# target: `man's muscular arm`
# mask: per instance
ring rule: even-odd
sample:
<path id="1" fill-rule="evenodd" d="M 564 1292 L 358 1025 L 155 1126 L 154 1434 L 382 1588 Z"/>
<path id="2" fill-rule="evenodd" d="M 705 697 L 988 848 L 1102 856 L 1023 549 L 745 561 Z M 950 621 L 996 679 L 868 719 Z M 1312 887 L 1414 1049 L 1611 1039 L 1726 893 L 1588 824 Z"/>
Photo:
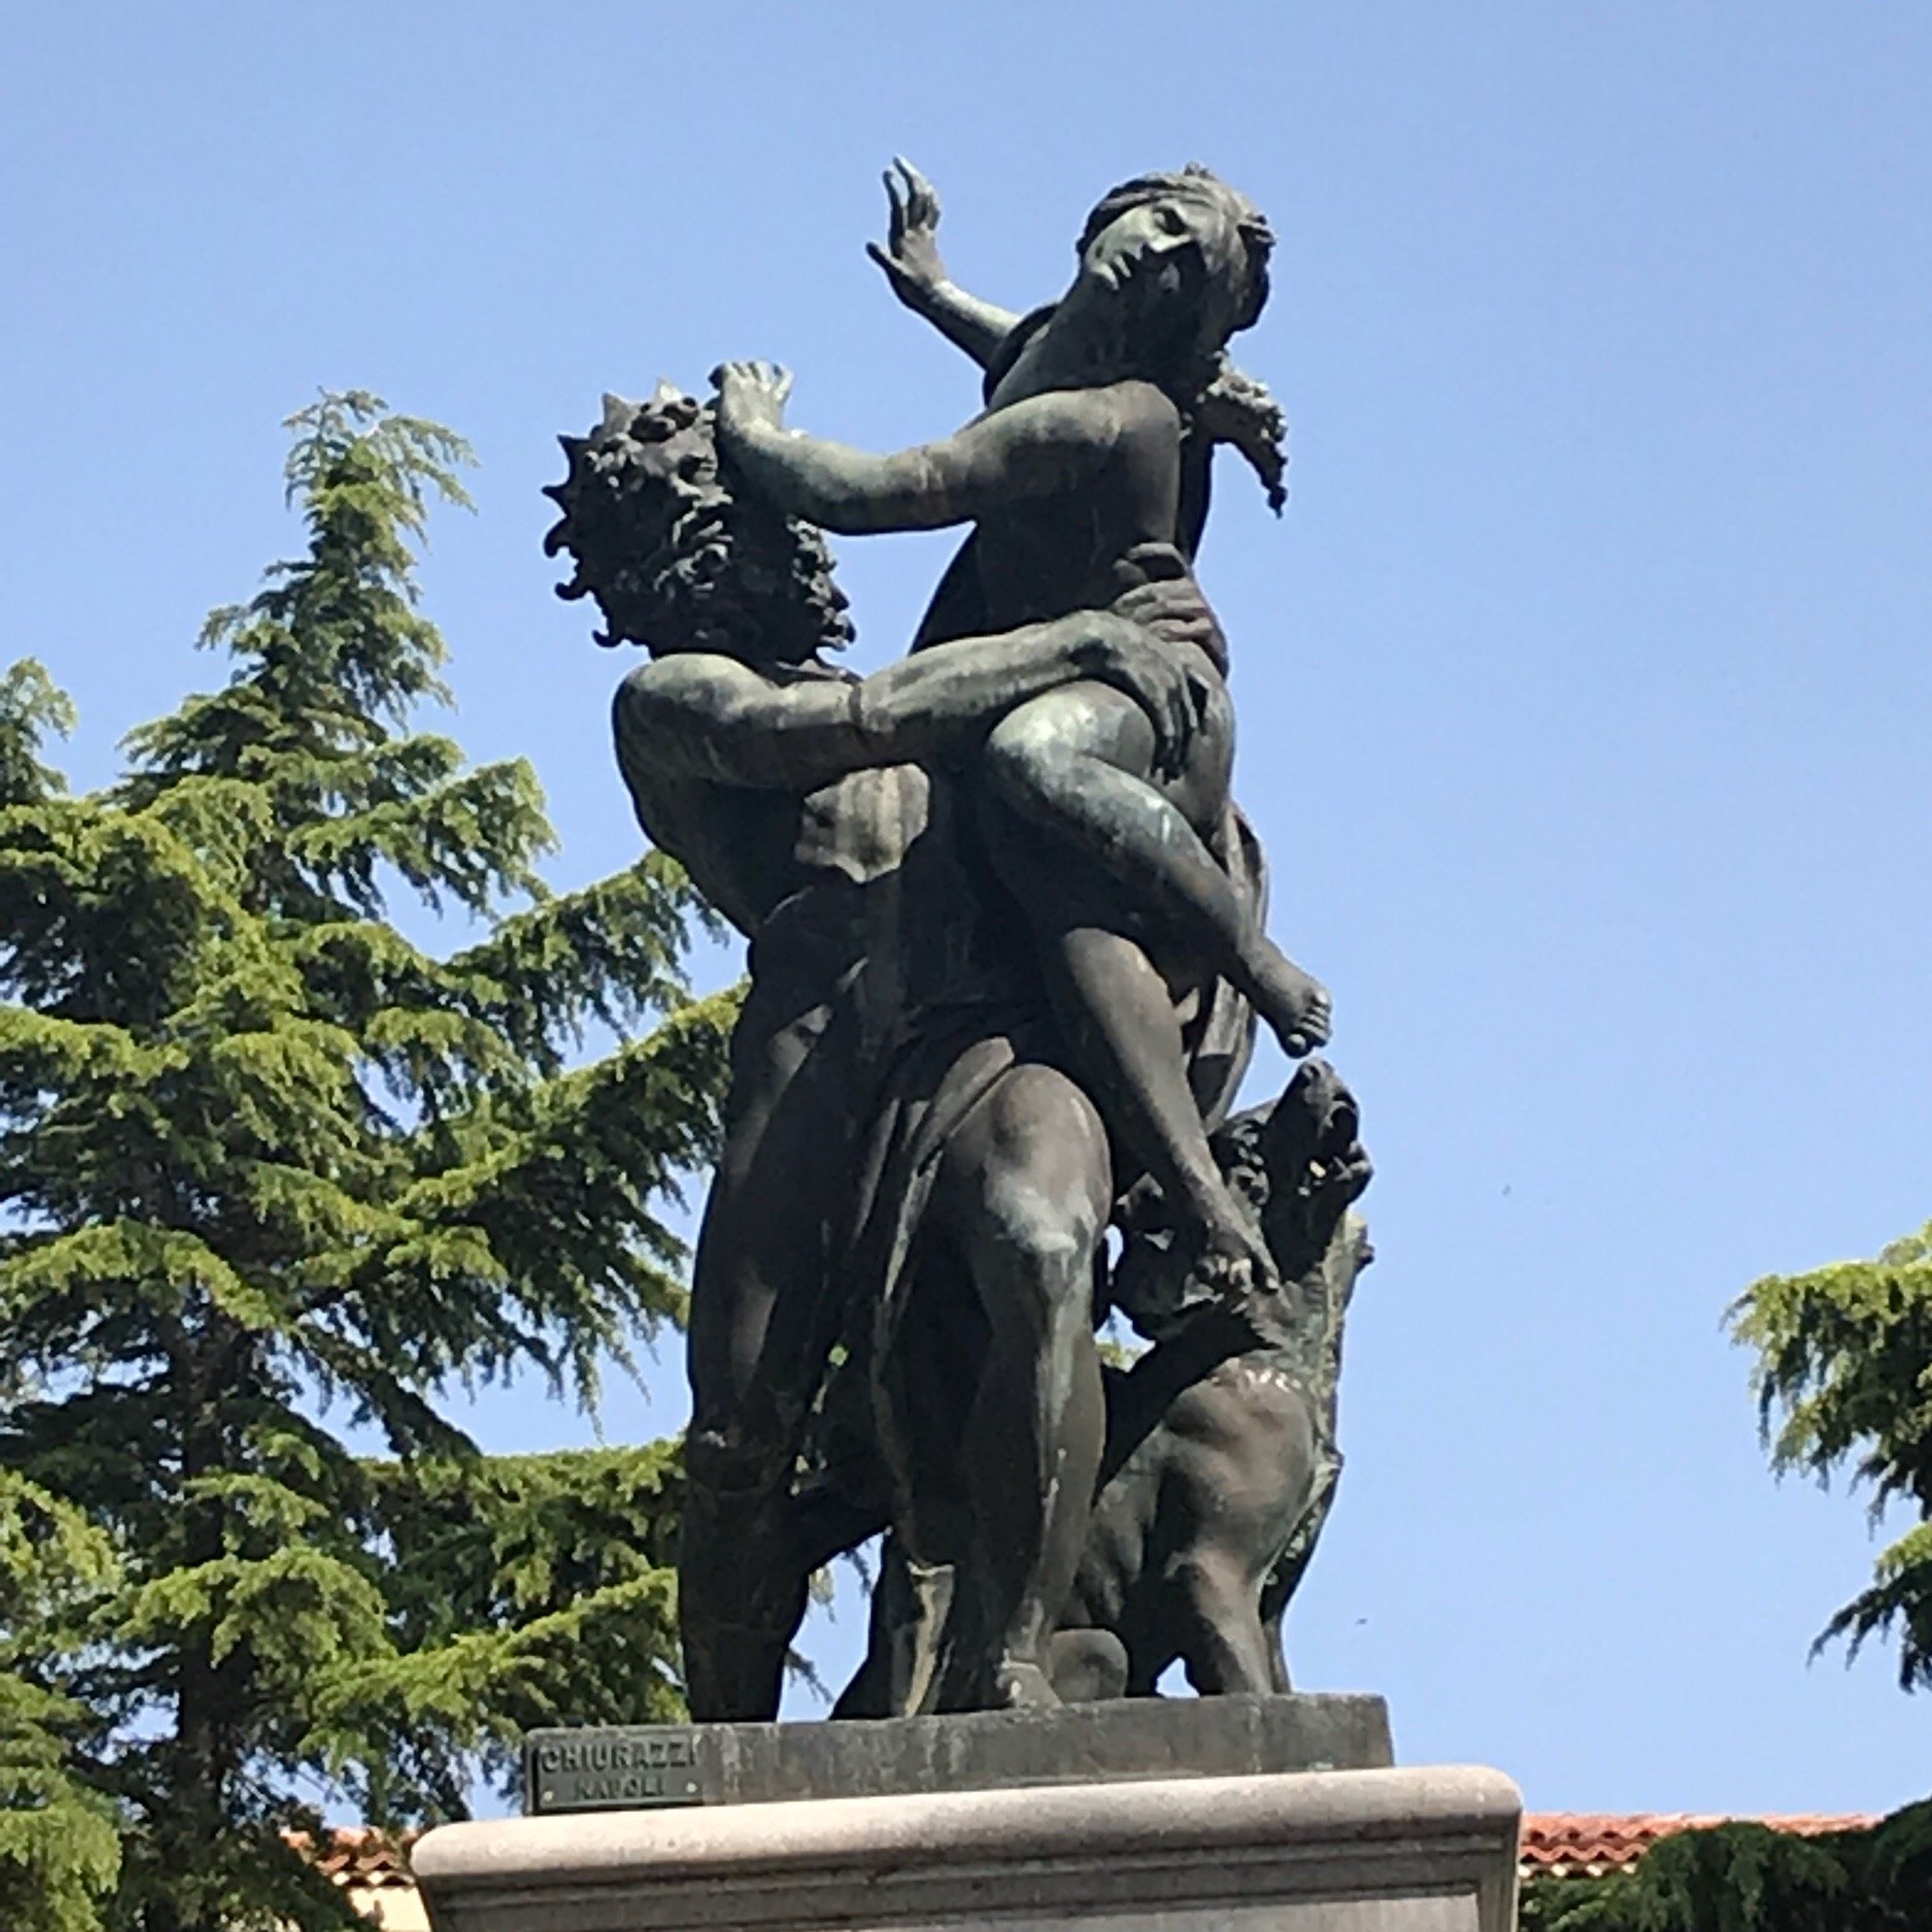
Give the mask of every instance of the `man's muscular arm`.
<path id="1" fill-rule="evenodd" d="M 858 770 L 906 762 L 941 762 L 966 754 L 991 724 L 1021 702 L 1061 685 L 1089 677 L 1124 691 L 1146 709 L 1167 756 L 1177 763 L 1200 720 L 1202 694 L 1183 668 L 1184 660 L 1155 639 L 1191 635 L 1206 612 L 1191 584 L 1175 584 L 1165 613 L 1141 608 L 1135 620 L 1108 611 L 1086 611 L 995 636 L 956 641 L 914 655 L 859 681 L 827 679 L 779 683 L 735 658 L 713 654 L 680 654 L 660 658 L 632 674 L 619 690 L 615 722 L 623 762 L 677 776 L 742 789 L 809 791 Z"/>

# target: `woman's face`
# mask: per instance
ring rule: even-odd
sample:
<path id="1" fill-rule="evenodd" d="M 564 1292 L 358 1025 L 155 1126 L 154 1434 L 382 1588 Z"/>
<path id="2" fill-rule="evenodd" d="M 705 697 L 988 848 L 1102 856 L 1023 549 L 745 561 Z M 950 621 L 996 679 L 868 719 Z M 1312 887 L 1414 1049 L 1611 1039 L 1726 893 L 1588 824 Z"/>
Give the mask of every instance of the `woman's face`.
<path id="1" fill-rule="evenodd" d="M 1171 325 L 1178 308 L 1193 308 L 1203 325 L 1209 322 L 1203 305 L 1221 308 L 1211 295 L 1231 289 L 1241 260 L 1241 241 L 1231 220 L 1209 204 L 1192 196 L 1173 195 L 1158 198 L 1125 210 L 1091 240 L 1082 256 L 1076 287 L 1084 297 L 1110 307 L 1124 305 L 1131 319 L 1164 317 Z"/>

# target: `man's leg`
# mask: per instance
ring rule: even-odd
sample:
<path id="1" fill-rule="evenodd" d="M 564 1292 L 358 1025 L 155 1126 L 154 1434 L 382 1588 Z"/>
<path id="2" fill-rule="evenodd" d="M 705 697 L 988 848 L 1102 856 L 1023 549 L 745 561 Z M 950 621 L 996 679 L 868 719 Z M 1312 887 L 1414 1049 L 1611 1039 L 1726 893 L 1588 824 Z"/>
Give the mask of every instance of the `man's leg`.
<path id="1" fill-rule="evenodd" d="M 767 1025 L 755 989 L 735 1038 L 726 1144 L 711 1187 L 694 1261 L 688 1351 L 693 1411 L 686 1453 L 688 1485 L 679 1563 L 679 1612 L 689 1703 L 697 1720 L 766 1719 L 776 1716 L 787 1651 L 804 1612 L 809 1568 L 799 1548 L 790 1491 L 800 1444 L 835 1335 L 838 1313 L 827 1293 L 823 1218 L 843 1177 L 849 1189 L 850 1138 L 815 1016 L 781 1026 Z"/>
<path id="2" fill-rule="evenodd" d="M 968 1588 L 978 1610 L 972 1622 L 989 1641 L 976 1696 L 989 1704 L 1053 1701 L 1045 1671 L 1047 1641 L 1082 1554 L 1105 1436 L 1104 1402 L 1091 1323 L 1095 1261 L 1110 1213 L 1112 1186 L 1105 1129 L 1087 1097 L 1058 1070 L 1024 1064 L 1007 1074 L 962 1123 L 944 1158 L 933 1205 L 936 1230 L 961 1257 L 984 1318 L 987 1341 L 958 1445 L 958 1483 L 974 1524 Z"/>

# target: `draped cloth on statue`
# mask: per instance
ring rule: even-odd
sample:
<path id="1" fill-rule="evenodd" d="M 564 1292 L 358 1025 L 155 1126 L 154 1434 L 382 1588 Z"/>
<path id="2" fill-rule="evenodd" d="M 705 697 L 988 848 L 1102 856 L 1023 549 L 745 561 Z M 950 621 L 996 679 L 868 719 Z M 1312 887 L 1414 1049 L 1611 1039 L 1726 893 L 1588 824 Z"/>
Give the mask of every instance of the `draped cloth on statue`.
<path id="1" fill-rule="evenodd" d="M 1016 974 L 1008 958 L 1006 988 L 987 987 L 980 997 L 953 1003 L 936 1002 L 918 1010 L 879 1070 L 843 1249 L 841 1302 L 868 1324 L 874 1362 L 887 1360 L 903 1312 L 908 1265 L 935 1179 L 952 1136 L 974 1106 L 1017 1064 L 1043 1060 L 1080 1079 L 1061 1050 L 1029 957 Z M 1248 1062 L 1255 1022 L 1247 1001 L 1218 978 L 1189 998 L 1182 1011 L 1191 1081 L 1209 1130 L 1225 1118 Z M 1258 920 L 1265 908 L 1266 877 L 1263 855 L 1245 818 L 1230 806 L 1216 849 Z M 1017 943 L 1031 944 L 1015 920 L 1008 927 Z"/>

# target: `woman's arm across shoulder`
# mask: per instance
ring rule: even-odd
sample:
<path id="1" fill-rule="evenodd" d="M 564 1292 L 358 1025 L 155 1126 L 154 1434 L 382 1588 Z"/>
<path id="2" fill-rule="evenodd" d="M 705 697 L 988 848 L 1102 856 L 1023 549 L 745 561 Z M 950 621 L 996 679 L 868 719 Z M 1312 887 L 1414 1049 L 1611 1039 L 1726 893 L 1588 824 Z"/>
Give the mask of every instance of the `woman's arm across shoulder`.
<path id="1" fill-rule="evenodd" d="M 782 415 L 791 377 L 768 364 L 737 362 L 717 371 L 719 441 L 762 493 L 789 513 L 841 535 L 934 528 L 973 521 L 1017 502 L 1076 492 L 1122 458 L 1165 470 L 1178 458 L 1178 417 L 1171 402 L 1150 384 L 1132 382 L 1088 390 L 1053 391 L 988 413 L 949 438 L 882 457 L 784 428 Z"/>

